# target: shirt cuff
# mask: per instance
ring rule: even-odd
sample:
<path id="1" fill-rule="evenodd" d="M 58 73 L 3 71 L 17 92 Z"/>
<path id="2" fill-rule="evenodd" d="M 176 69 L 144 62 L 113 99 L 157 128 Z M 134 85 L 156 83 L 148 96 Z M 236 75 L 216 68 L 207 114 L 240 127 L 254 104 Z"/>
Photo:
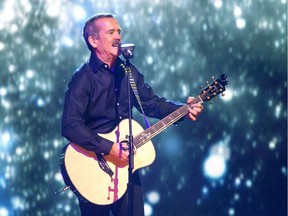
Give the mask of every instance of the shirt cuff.
<path id="1" fill-rule="evenodd" d="M 114 143 L 104 138 L 102 138 L 101 140 L 100 138 L 99 146 L 97 150 L 97 152 L 102 153 L 100 154 L 108 155 L 110 152 L 113 144 Z"/>

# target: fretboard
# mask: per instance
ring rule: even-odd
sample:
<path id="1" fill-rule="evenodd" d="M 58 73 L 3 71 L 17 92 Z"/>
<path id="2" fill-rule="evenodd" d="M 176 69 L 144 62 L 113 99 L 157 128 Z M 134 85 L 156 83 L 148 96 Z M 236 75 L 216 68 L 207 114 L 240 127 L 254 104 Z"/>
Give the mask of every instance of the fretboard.
<path id="1" fill-rule="evenodd" d="M 183 117 L 188 114 L 188 106 L 189 106 L 196 103 L 202 102 L 200 95 L 199 97 L 194 98 L 193 102 L 188 105 L 184 105 L 179 108 L 161 120 L 156 123 L 152 126 L 141 133 L 135 137 L 133 141 L 136 148 L 138 148 L 140 147 L 157 135 L 177 121 Z"/>

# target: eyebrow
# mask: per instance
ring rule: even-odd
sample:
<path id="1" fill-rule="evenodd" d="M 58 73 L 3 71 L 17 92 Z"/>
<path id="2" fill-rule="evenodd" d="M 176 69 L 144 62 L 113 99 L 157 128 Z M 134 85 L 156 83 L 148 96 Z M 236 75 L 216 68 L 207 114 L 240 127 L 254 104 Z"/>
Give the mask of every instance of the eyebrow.
<path id="1" fill-rule="evenodd" d="M 117 31 L 117 32 L 121 33 L 122 31 L 122 29 L 121 28 L 117 29 L 113 29 L 115 28 L 111 29 L 108 29 L 107 31 L 108 33 Z"/>

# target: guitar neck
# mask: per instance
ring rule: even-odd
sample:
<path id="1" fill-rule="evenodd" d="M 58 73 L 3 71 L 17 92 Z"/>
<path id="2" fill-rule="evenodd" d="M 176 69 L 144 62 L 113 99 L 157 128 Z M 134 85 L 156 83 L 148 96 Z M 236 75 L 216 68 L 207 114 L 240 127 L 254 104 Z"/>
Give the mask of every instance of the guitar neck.
<path id="1" fill-rule="evenodd" d="M 176 122 L 183 117 L 188 114 L 188 106 L 192 106 L 191 105 L 196 103 L 203 102 L 200 96 L 198 96 L 188 105 L 185 104 L 173 112 L 144 131 L 136 136 L 133 141 L 136 148 L 140 147 L 153 138 L 167 128 Z"/>

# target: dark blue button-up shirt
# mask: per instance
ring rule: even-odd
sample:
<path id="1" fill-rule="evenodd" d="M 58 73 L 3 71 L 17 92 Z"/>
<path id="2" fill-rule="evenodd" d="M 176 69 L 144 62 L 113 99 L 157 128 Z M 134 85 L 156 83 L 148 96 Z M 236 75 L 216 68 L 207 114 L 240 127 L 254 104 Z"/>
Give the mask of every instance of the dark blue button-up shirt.
<path id="1" fill-rule="evenodd" d="M 62 135 L 70 141 L 79 145 L 86 149 L 99 153 L 109 154 L 112 147 L 112 142 L 99 136 L 97 133 L 107 133 L 113 130 L 122 119 L 128 118 L 127 87 L 127 77 L 122 67 L 120 65 L 124 62 L 119 58 L 117 58 L 115 66 L 113 70 L 109 69 L 108 65 L 99 60 L 96 55 L 92 53 L 89 61 L 76 70 L 72 77 L 65 95 L 62 123 Z M 137 88 L 144 111 L 147 116 L 161 119 L 175 110 L 181 105 L 156 96 L 150 86 L 144 82 L 143 75 L 139 72 L 135 66 L 131 64 L 131 69 Z M 132 88 L 129 86 L 132 97 L 131 102 L 131 106 L 140 110 L 137 100 L 134 95 Z"/>

